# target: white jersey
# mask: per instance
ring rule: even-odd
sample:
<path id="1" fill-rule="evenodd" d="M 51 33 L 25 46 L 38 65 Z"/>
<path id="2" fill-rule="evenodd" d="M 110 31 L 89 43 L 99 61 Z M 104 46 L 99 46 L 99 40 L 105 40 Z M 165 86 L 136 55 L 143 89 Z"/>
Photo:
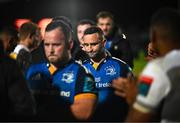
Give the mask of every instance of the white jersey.
<path id="1" fill-rule="evenodd" d="M 30 50 L 25 46 L 21 44 L 18 44 L 15 48 L 13 52 L 11 52 L 9 56 L 13 59 L 16 60 L 17 58 L 17 56 L 22 49 L 28 52 L 30 52 Z"/>
<path id="2" fill-rule="evenodd" d="M 13 52 L 17 54 L 19 54 L 19 51 L 22 49 L 27 50 L 25 51 L 30 52 L 30 50 L 25 46 L 21 44 L 18 44 L 15 48 Z"/>
<path id="3" fill-rule="evenodd" d="M 172 97 L 178 92 L 169 93 L 176 87 L 176 85 L 180 87 L 179 84 L 175 83 L 177 80 L 180 83 L 180 50 L 174 50 L 169 53 L 165 56 L 152 61 L 149 63 L 147 65 L 141 74 L 139 80 L 139 91 L 135 102 L 133 106 L 136 109 L 142 112 L 146 113 L 154 111 L 157 109 L 163 100 L 171 96 L 173 99 L 168 98 L 163 105 L 164 106 L 162 112 L 165 113 L 161 115 L 162 121 L 170 121 L 178 119 L 174 116 L 170 116 L 172 113 L 170 114 L 167 113 L 167 108 L 169 111 L 169 107 L 164 107 L 166 106 L 173 105 L 176 109 L 176 107 L 180 107 L 180 106 L 175 106 L 174 105 L 176 101 L 179 100 L 180 102 L 180 98 L 177 99 L 177 94 L 176 97 Z M 180 110 L 173 111 L 173 113 L 176 112 L 180 115 Z M 171 86 L 173 85 L 174 82 L 175 86 Z M 171 117 L 175 117 L 176 118 L 171 118 Z M 178 96 L 180 96 L 180 92 Z M 171 103 L 170 101 L 172 100 L 173 100 Z M 174 102 L 173 101 L 175 100 L 177 100 Z"/>

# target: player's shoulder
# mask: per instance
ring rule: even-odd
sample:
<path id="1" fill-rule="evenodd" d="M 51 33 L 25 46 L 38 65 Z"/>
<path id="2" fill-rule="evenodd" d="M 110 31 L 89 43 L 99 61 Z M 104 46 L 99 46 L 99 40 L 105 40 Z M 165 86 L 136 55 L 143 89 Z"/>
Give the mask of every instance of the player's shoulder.
<path id="1" fill-rule="evenodd" d="M 109 60 L 120 63 L 121 64 L 127 65 L 125 64 L 128 64 L 124 61 L 118 58 L 114 57 L 109 57 Z"/>
<path id="2" fill-rule="evenodd" d="M 115 57 L 111 57 L 110 60 L 114 62 L 115 63 L 116 63 L 122 67 L 127 68 L 132 71 L 132 68 L 124 61 L 120 59 Z"/>
<path id="3" fill-rule="evenodd" d="M 160 69 L 163 63 L 163 58 L 157 58 L 153 60 L 152 60 L 149 62 L 147 64 L 144 69 L 149 69 L 153 70 Z"/>
<path id="4" fill-rule="evenodd" d="M 50 65 L 49 63 L 40 63 L 36 64 L 31 64 L 27 70 L 26 73 L 27 75 L 31 75 L 37 73 L 43 73 L 44 72 L 49 70 L 47 69 L 51 66 Z"/>
<path id="5" fill-rule="evenodd" d="M 74 60 L 73 65 L 77 67 L 76 69 L 80 69 L 78 70 L 83 71 L 87 73 L 88 73 L 88 71 L 86 67 L 85 67 L 83 63 L 76 60 Z"/>

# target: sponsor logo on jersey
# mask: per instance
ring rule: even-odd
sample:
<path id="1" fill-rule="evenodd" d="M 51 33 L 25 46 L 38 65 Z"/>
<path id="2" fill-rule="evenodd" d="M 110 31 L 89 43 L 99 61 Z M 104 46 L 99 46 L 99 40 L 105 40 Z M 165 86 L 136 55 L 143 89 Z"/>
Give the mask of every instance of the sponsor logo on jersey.
<path id="1" fill-rule="evenodd" d="M 106 74 L 107 75 L 111 75 L 111 76 L 116 74 L 116 70 L 115 70 L 114 66 L 109 66 L 105 68 Z"/>
<path id="2" fill-rule="evenodd" d="M 96 88 L 106 88 L 111 87 L 111 83 L 96 83 Z"/>
<path id="3" fill-rule="evenodd" d="M 150 88 L 153 81 L 153 78 L 148 76 L 141 76 L 139 80 L 140 82 L 138 87 L 139 89 L 139 94 L 145 96 L 147 96 L 148 93 Z"/>
<path id="4" fill-rule="evenodd" d="M 60 94 L 60 96 L 69 97 L 70 97 L 70 91 L 61 91 Z"/>
<path id="5" fill-rule="evenodd" d="M 69 72 L 67 73 L 63 73 L 62 77 L 62 81 L 66 82 L 67 83 L 72 83 L 74 79 L 74 75 L 73 72 Z"/>

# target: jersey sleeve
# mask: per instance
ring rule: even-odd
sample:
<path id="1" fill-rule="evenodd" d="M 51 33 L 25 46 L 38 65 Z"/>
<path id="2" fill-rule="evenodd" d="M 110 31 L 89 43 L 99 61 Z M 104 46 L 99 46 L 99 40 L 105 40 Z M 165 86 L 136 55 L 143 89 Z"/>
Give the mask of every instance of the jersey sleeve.
<path id="1" fill-rule="evenodd" d="M 133 105 L 134 108 L 142 112 L 146 113 L 151 112 L 156 109 L 163 99 L 168 93 L 170 89 L 170 84 L 167 77 L 163 71 L 157 64 L 153 63 L 149 63 L 145 68 L 139 78 L 138 89 L 138 95 L 137 95 L 135 103 Z"/>
<path id="2" fill-rule="evenodd" d="M 29 88 L 34 90 L 35 88 L 35 90 L 38 89 L 46 89 L 50 87 L 51 83 L 50 84 L 51 79 L 51 75 L 49 70 L 48 69 L 45 64 L 38 64 L 30 66 L 26 73 L 26 79 L 28 83 Z"/>
<path id="3" fill-rule="evenodd" d="M 127 64 L 123 62 L 120 62 L 121 70 L 120 68 L 121 77 L 127 77 L 127 76 L 129 73 L 133 75 L 131 67 Z"/>

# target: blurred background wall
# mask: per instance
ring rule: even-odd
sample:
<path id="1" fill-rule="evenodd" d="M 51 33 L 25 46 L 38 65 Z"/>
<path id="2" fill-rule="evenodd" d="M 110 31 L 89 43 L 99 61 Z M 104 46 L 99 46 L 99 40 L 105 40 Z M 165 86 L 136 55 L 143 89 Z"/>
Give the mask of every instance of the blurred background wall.
<path id="1" fill-rule="evenodd" d="M 75 32 L 76 23 L 81 19 L 91 19 L 95 21 L 96 14 L 100 11 L 104 10 L 109 11 L 113 13 L 115 18 L 115 22 L 120 26 L 127 37 L 131 42 L 132 47 L 136 58 L 143 57 L 143 53 L 146 54 L 146 48 L 149 41 L 148 33 L 149 22 L 152 14 L 158 9 L 163 7 L 180 8 L 180 0 L 0 0 L 0 29 L 6 26 L 14 26 L 15 20 L 19 18 L 24 18 L 29 19 L 37 23 L 43 18 L 51 18 L 55 16 L 59 16 L 61 15 L 66 16 L 71 19 L 73 26 Z M 136 61 L 140 66 L 139 68 L 145 64 L 145 62 L 142 63 L 138 61 Z"/>

